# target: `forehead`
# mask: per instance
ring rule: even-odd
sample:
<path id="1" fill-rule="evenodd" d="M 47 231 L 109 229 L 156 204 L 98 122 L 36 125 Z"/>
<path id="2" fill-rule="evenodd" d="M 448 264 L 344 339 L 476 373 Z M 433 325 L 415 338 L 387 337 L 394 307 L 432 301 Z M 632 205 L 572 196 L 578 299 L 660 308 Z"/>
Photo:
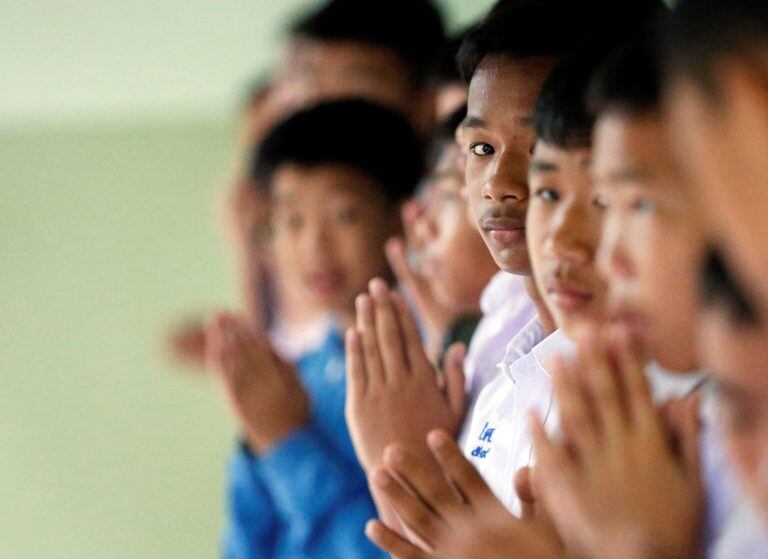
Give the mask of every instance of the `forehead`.
<path id="1" fill-rule="evenodd" d="M 632 176 L 637 179 L 672 173 L 673 169 L 665 132 L 661 118 L 654 114 L 642 115 L 634 115 L 622 112 L 601 115 L 595 124 L 594 143 L 594 173 L 599 180 L 614 180 L 627 179 Z"/>
<path id="2" fill-rule="evenodd" d="M 314 166 L 308 166 L 293 164 L 287 164 L 279 167 L 272 179 L 271 192 L 273 201 L 278 204 L 285 203 L 300 203 L 305 202 L 316 205 L 332 199 L 345 198 L 377 198 L 382 196 L 381 189 L 376 181 L 365 173 L 351 166 L 340 164 L 326 164 Z"/>
<path id="3" fill-rule="evenodd" d="M 535 102 L 542 85 L 556 60 L 551 57 L 514 58 L 502 56 L 487 56 L 479 65 L 470 83 L 468 99 L 468 122 L 473 118 L 495 122 L 501 119 L 516 124 L 523 124 L 519 119 L 528 119 L 532 113 Z"/>

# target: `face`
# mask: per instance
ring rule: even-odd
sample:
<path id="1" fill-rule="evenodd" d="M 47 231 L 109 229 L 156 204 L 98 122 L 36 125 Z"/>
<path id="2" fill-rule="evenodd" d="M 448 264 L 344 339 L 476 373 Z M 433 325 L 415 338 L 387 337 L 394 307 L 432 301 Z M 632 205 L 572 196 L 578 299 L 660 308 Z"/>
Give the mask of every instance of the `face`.
<path id="1" fill-rule="evenodd" d="M 418 129 L 423 130 L 432 124 L 434 117 L 434 97 L 424 88 L 415 87 L 405 65 L 397 54 L 388 48 L 352 41 L 318 41 L 307 39 L 295 39 L 292 43 L 284 69 L 280 75 L 281 84 L 305 105 L 320 101 L 352 97 L 361 97 L 395 109 L 409 117 Z"/>
<path id="2" fill-rule="evenodd" d="M 713 225 L 713 236 L 728 250 L 737 268 L 735 272 L 746 281 L 746 287 L 757 294 L 764 313 L 768 311 L 768 284 L 764 280 L 768 271 L 768 220 L 764 217 L 768 203 L 768 141 L 768 88 L 765 84 L 765 68 L 754 68 L 738 60 L 727 60 L 716 70 L 720 95 L 714 101 L 696 85 L 682 77 L 671 85 L 668 98 L 669 128 L 676 154 L 690 182 L 694 195 L 703 201 L 707 221 Z"/>
<path id="3" fill-rule="evenodd" d="M 595 263 L 595 255 L 599 240 L 603 209 L 598 205 L 589 170 L 591 150 L 586 148 L 563 149 L 538 141 L 535 148 L 529 176 L 531 195 L 527 216 L 528 248 L 537 287 L 553 317 L 556 325 L 573 338 L 577 338 L 587 328 L 592 329 L 603 319 L 604 286 L 598 275 Z"/>
<path id="4" fill-rule="evenodd" d="M 723 432 L 732 462 L 736 467 L 743 487 L 748 488 L 748 494 L 763 513 L 763 518 L 768 522 L 768 405 L 768 375 L 764 374 L 768 367 L 768 328 L 764 323 L 757 325 L 736 324 L 728 317 L 727 313 L 712 309 L 705 313 L 702 323 L 701 352 L 707 364 L 712 367 L 718 411 Z"/>
<path id="5" fill-rule="evenodd" d="M 689 372 L 699 366 L 695 345 L 699 267 L 704 246 L 695 208 L 681 184 L 670 157 L 662 120 L 655 114 L 639 116 L 612 113 L 599 118 L 595 131 L 594 175 L 601 202 L 606 208 L 598 263 L 601 274 L 609 286 L 608 318 L 628 330 L 652 355 L 661 366 L 670 371 Z"/>
<path id="6" fill-rule="evenodd" d="M 305 299 L 314 302 L 325 311 L 334 311 L 345 317 L 354 313 L 354 298 L 367 288 L 368 281 L 375 276 L 387 277 L 388 271 L 383 248 L 386 240 L 397 231 L 397 212 L 384 198 L 375 182 L 365 174 L 343 165 L 325 165 L 309 168 L 296 165 L 283 165 L 274 176 L 272 186 L 272 251 L 279 283 L 297 286 Z"/>
<path id="7" fill-rule="evenodd" d="M 554 58 L 517 59 L 489 56 L 484 59 L 473 76 L 468 93 L 468 115 L 460 130 L 458 137 L 466 154 L 466 178 L 468 198 L 474 221 L 498 266 L 507 272 L 525 275 L 531 274 L 526 243 L 525 217 L 529 199 L 529 191 L 527 173 L 534 141 L 532 114 L 536 98 L 545 79 L 555 62 Z"/>
<path id="8" fill-rule="evenodd" d="M 425 233 L 424 254 L 422 273 L 429 281 L 435 295 L 442 304 L 458 313 L 479 314 L 479 302 L 482 291 L 490 280 L 497 268 L 469 216 L 465 195 L 463 174 L 458 165 L 459 146 L 452 143 L 443 148 L 443 153 L 434 171 L 429 189 L 429 195 L 423 220 Z"/>

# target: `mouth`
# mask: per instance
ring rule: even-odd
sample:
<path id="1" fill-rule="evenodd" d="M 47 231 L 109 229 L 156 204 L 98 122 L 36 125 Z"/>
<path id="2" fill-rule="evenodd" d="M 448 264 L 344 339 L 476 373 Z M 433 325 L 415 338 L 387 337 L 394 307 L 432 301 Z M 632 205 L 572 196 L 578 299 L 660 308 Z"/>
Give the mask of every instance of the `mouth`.
<path id="1" fill-rule="evenodd" d="M 645 316 L 626 307 L 616 306 L 609 314 L 609 322 L 622 328 L 632 335 L 639 336 L 648 328 L 648 321 Z"/>
<path id="2" fill-rule="evenodd" d="M 305 275 L 305 283 L 310 291 L 323 298 L 330 298 L 340 291 L 344 283 L 344 276 L 341 272 L 335 271 L 311 272 Z"/>
<path id="3" fill-rule="evenodd" d="M 552 279 L 546 285 L 546 292 L 551 302 L 564 312 L 573 312 L 581 309 L 592 302 L 595 297 L 593 293 L 574 282 L 557 279 Z"/>
<path id="4" fill-rule="evenodd" d="M 501 246 L 505 246 L 525 241 L 526 233 L 525 220 L 510 218 L 484 218 L 480 224 L 481 228 L 494 243 Z"/>

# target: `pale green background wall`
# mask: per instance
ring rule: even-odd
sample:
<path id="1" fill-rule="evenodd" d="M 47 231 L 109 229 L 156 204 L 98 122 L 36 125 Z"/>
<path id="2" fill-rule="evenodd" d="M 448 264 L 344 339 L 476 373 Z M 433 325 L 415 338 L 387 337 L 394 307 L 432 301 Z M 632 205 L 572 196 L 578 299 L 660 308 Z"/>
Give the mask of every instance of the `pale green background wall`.
<path id="1" fill-rule="evenodd" d="M 161 333 L 170 318 L 232 301 L 230 282 L 210 211 L 219 180 L 225 175 L 236 103 L 244 83 L 277 56 L 276 38 L 286 17 L 305 2 L 168 0 L 59 0 L 55 2 L 0 0 L 0 341 L 0 558 L 202 558 L 215 556 L 220 527 L 223 474 L 233 428 L 212 384 L 171 368 L 160 348 Z M 467 21 L 490 6 L 491 1 L 444 3 L 452 22 Z"/>

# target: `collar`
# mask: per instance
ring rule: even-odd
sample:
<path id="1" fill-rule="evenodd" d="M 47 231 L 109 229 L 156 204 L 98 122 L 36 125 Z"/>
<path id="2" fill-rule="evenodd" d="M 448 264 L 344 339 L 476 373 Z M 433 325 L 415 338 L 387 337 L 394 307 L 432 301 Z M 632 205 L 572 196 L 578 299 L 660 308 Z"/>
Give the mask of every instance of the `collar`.
<path id="1" fill-rule="evenodd" d="M 525 280 L 524 276 L 520 276 L 499 270 L 491 279 L 483 291 L 480 300 L 480 306 L 484 315 L 492 312 L 509 300 L 516 298 L 517 295 L 525 292 Z"/>

